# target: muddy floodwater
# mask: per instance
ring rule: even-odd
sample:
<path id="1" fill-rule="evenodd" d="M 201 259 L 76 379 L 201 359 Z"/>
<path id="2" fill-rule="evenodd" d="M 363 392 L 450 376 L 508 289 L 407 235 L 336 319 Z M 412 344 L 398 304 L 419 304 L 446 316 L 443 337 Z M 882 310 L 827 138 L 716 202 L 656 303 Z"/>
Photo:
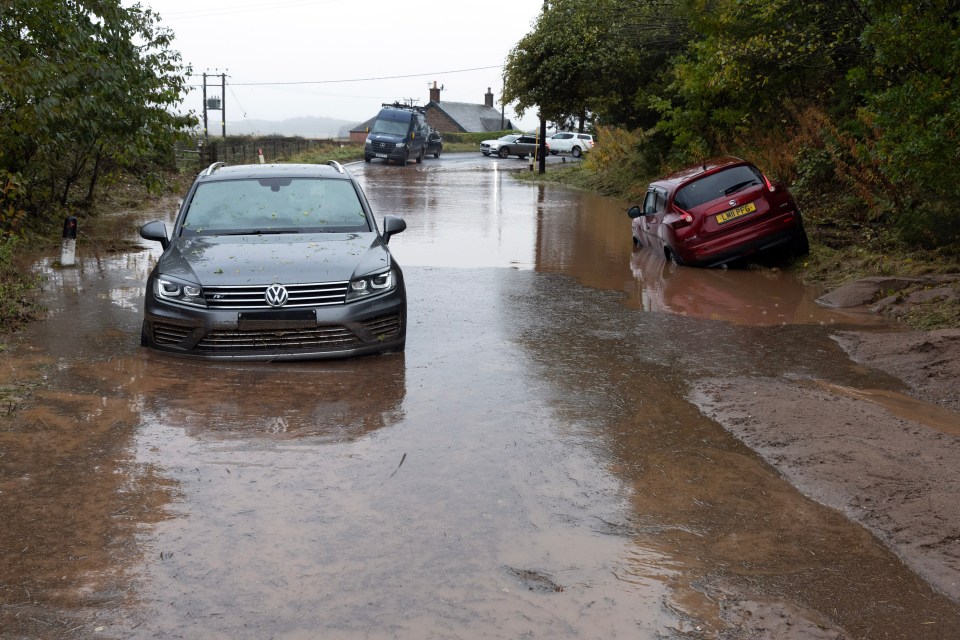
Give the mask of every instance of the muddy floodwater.
<path id="1" fill-rule="evenodd" d="M 830 335 L 877 321 L 816 306 L 817 293 L 775 268 L 708 270 L 678 268 L 644 252 L 633 252 L 625 203 L 562 188 L 517 182 L 524 162 L 453 154 L 407 166 L 351 164 L 378 216 L 401 215 L 409 227 L 389 243 L 405 274 L 410 307 L 406 353 L 341 361 L 283 364 L 202 362 L 151 354 L 138 347 L 144 282 L 160 247 L 114 256 L 84 250 L 71 270 L 40 263 L 49 318 L 8 339 L 0 367 L 0 385 L 12 390 L 0 416 L 0 638 L 442 639 L 597 638 L 946 639 L 960 637 L 960 609 L 866 529 L 799 492 L 778 471 L 689 401 L 691 389 L 702 379 L 732 385 L 758 377 L 890 396 L 900 389 L 896 381 L 851 362 Z M 170 202 L 144 218 L 171 218 Z"/>

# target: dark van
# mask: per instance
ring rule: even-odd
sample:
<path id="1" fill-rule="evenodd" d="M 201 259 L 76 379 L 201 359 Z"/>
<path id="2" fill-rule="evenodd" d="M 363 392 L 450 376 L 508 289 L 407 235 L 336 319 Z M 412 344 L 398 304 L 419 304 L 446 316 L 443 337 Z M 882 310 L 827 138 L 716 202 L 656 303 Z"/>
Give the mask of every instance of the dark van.
<path id="1" fill-rule="evenodd" d="M 426 140 L 430 129 L 427 124 L 423 108 L 395 104 L 384 105 L 369 131 L 364 148 L 364 161 L 369 162 L 376 157 L 385 161 L 393 160 L 404 166 L 411 158 L 421 163 L 426 153 Z"/>

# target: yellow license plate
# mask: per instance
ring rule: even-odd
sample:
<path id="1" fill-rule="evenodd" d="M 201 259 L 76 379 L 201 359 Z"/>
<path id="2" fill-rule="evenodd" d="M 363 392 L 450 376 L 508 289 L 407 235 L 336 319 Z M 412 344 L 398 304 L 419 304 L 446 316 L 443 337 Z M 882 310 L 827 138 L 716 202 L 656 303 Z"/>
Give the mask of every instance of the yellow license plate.
<path id="1" fill-rule="evenodd" d="M 731 220 L 756 211 L 756 206 L 752 202 L 745 205 L 724 212 L 715 216 L 718 224 L 722 224 Z"/>

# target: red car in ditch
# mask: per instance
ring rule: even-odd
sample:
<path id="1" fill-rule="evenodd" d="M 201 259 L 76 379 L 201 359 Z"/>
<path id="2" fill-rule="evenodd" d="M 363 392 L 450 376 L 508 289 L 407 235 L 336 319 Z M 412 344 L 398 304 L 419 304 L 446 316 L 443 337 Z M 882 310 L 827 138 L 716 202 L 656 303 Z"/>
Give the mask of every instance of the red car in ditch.
<path id="1" fill-rule="evenodd" d="M 631 207 L 627 212 L 631 219 L 634 245 L 646 247 L 679 264 L 709 267 L 718 266 L 772 250 L 788 251 L 800 255 L 807 253 L 808 243 L 800 212 L 787 189 L 771 181 L 753 164 L 743 159 L 727 156 L 704 161 L 661 178 L 650 184 L 642 206 Z"/>

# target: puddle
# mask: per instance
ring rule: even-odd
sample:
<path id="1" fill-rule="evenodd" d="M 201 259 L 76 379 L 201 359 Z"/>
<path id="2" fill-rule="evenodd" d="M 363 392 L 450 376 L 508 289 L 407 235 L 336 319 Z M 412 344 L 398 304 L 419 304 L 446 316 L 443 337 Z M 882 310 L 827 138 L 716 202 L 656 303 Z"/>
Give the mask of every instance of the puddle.
<path id="1" fill-rule="evenodd" d="M 391 247 L 401 265 L 455 268 L 511 268 L 569 275 L 586 286 L 623 292 L 625 305 L 648 312 L 674 314 L 747 326 L 771 326 L 801 324 L 879 326 L 883 321 L 874 314 L 829 309 L 814 302 L 821 292 L 800 282 L 795 276 L 772 267 L 705 269 L 677 267 L 649 250 L 633 249 L 626 203 L 588 193 L 568 191 L 542 184 L 517 189 L 512 173 L 493 164 L 491 171 L 441 171 L 430 168 L 409 174 L 375 171 L 376 185 L 364 187 L 375 211 L 383 214 L 403 203 L 408 229 Z M 366 173 L 360 179 L 370 181 Z"/>
<path id="2" fill-rule="evenodd" d="M 879 389 L 858 389 L 817 380 L 815 382 L 818 386 L 834 393 L 854 399 L 865 400 L 885 408 L 900 417 L 949 434 L 960 436 L 960 415 L 954 412 L 920 400 L 915 399 L 894 391 Z"/>
<path id="3" fill-rule="evenodd" d="M 47 270 L 49 318 L 18 337 L 0 369 L 0 380 L 35 385 L 13 415 L 0 423 L 0 626 L 24 637 L 270 637 L 302 638 L 488 637 L 868 637 L 878 626 L 913 640 L 934 640 L 947 625 L 960 626 L 956 605 L 931 589 L 863 528 L 802 495 L 770 466 L 685 399 L 690 382 L 712 373 L 735 382 L 747 375 L 814 377 L 832 381 L 849 363 L 823 326 L 861 321 L 809 306 L 806 290 L 777 272 L 678 270 L 633 253 L 624 204 L 560 189 L 518 184 L 496 160 L 449 161 L 402 168 L 378 164 L 355 169 L 378 215 L 402 215 L 409 227 L 390 244 L 406 274 L 410 304 L 407 353 L 337 362 L 236 364 L 182 360 L 144 352 L 139 346 L 141 288 L 158 248 L 122 256 L 82 256 L 75 272 Z"/>

